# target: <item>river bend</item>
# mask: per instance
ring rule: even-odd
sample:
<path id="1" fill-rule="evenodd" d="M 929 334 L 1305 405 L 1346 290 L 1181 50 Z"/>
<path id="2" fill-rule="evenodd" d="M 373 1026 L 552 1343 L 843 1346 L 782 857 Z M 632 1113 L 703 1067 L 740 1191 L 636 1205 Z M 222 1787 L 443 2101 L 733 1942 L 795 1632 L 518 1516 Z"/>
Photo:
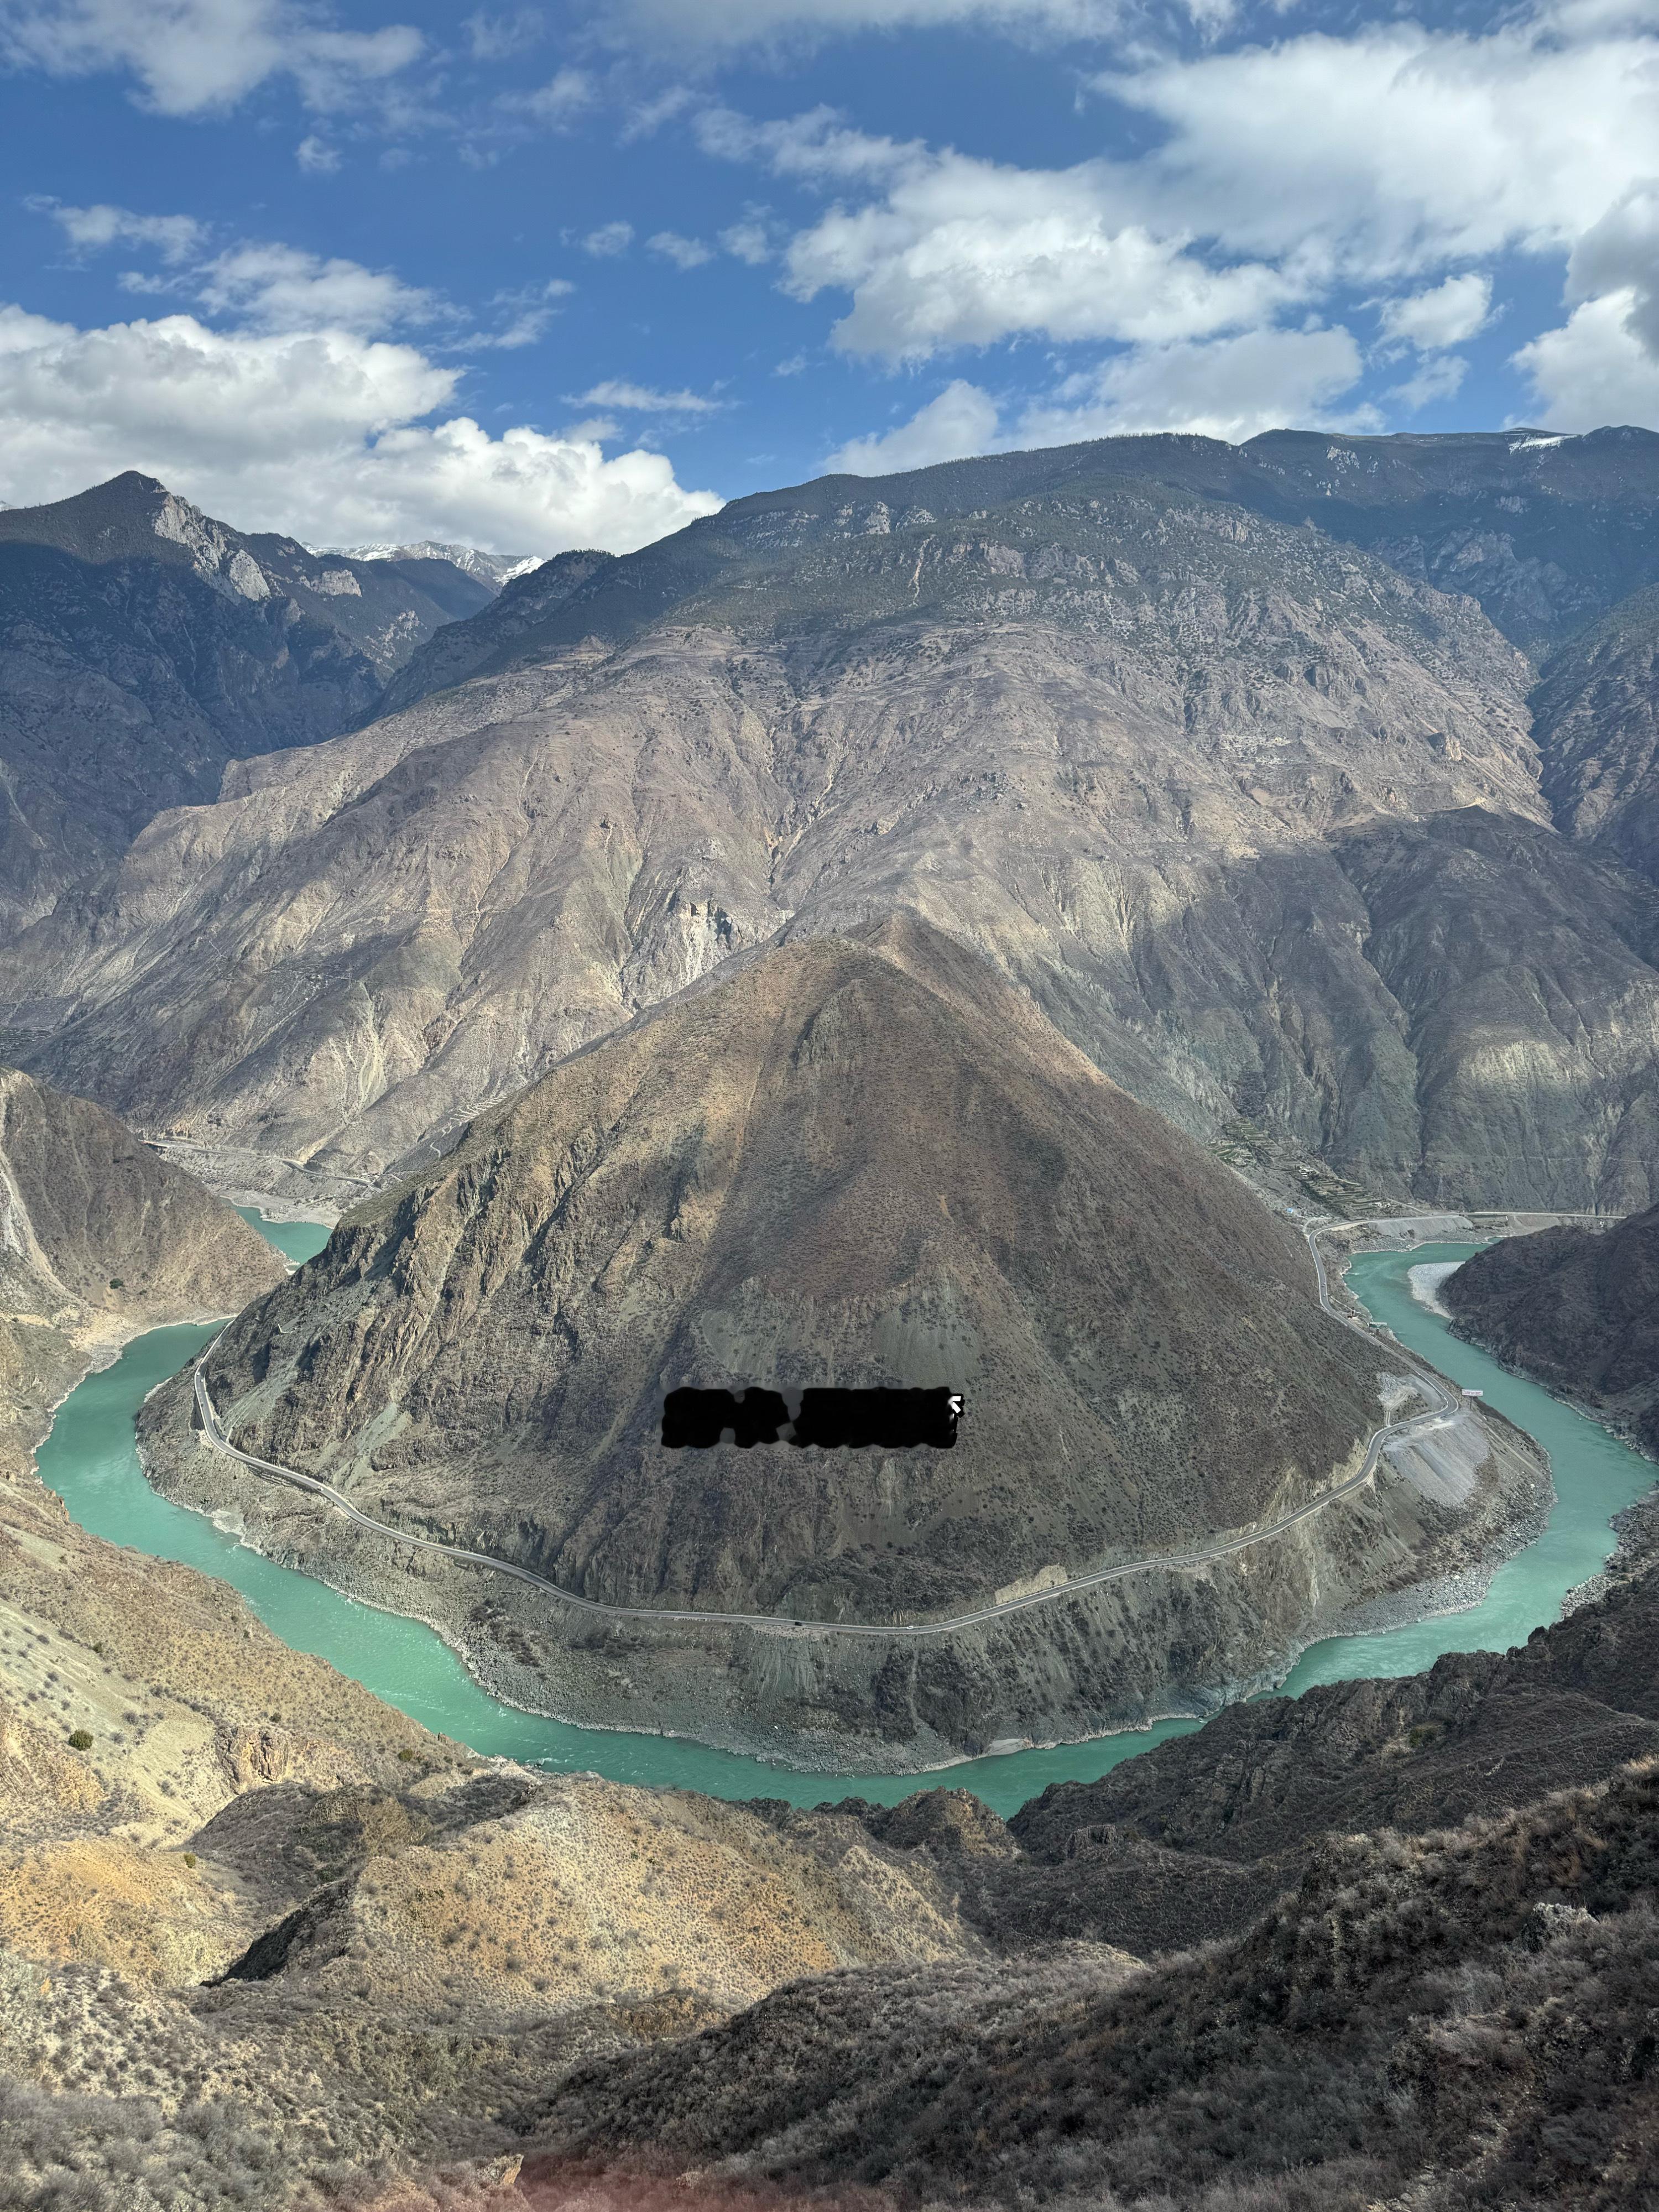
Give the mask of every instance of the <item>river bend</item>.
<path id="1" fill-rule="evenodd" d="M 1197 1723 L 1184 1719 L 1090 1741 L 963 1762 L 927 1776 L 808 1773 L 670 1737 L 574 1727 L 504 1705 L 483 1690 L 441 1639 L 422 1624 L 373 1608 L 254 1552 L 211 1520 L 164 1499 L 144 1480 L 134 1445 L 134 1419 L 143 1398 L 201 1349 L 216 1328 L 186 1326 L 154 1330 L 131 1342 L 112 1366 L 85 1378 L 64 1401 L 39 1454 L 40 1474 L 88 1532 L 161 1558 L 182 1561 L 234 1584 L 270 1628 L 293 1648 L 319 1656 L 416 1720 L 484 1755 L 501 1755 L 551 1771 L 592 1771 L 627 1784 L 685 1788 L 726 1798 L 773 1796 L 806 1805 L 850 1795 L 890 1804 L 931 1784 L 969 1788 L 1004 1815 L 1058 1779 L 1087 1780 Z M 1326 1639 L 1305 1652 L 1285 1686 L 1293 1695 L 1318 1682 L 1420 1671 L 1446 1651 L 1509 1648 L 1556 1617 L 1566 1591 L 1599 1570 L 1612 1550 L 1611 1517 L 1653 1484 L 1656 1467 L 1598 1425 L 1451 1335 L 1444 1321 L 1411 1297 L 1408 1268 L 1468 1257 L 1474 1244 L 1440 1244 L 1358 1256 L 1346 1279 L 1371 1316 L 1459 1386 L 1481 1389 L 1491 1403 L 1535 1437 L 1551 1455 L 1559 1498 L 1541 1536 L 1498 1570 L 1480 1604 L 1383 1633 Z M 328 1231 L 317 1224 L 268 1223 L 247 1215 L 289 1258 L 301 1261 L 323 1247 Z"/>

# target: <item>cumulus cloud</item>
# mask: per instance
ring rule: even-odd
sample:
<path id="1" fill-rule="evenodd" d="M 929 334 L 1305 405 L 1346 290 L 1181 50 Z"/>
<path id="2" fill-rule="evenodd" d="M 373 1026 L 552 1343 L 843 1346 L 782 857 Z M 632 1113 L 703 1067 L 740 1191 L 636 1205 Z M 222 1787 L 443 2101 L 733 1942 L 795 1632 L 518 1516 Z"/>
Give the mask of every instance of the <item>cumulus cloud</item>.
<path id="1" fill-rule="evenodd" d="M 1474 337 L 1485 325 L 1491 309 L 1492 278 L 1482 274 L 1466 274 L 1448 278 L 1437 287 L 1383 303 L 1379 314 L 1379 326 L 1385 340 L 1409 344 L 1424 352 L 1449 348 Z"/>
<path id="2" fill-rule="evenodd" d="M 1629 295 L 1627 312 L 1632 333 L 1654 355 L 1659 356 L 1659 182 L 1645 180 L 1626 193 L 1576 244 L 1569 263 L 1566 292 L 1570 302 L 1585 301 L 1604 295 Z"/>
<path id="3" fill-rule="evenodd" d="M 393 76 L 416 60 L 425 44 L 418 30 L 395 24 L 367 32 L 337 30 L 322 9 L 298 0 L 0 0 L 0 60 L 15 69 L 35 69 L 58 76 L 119 72 L 136 79 L 145 104 L 166 114 L 187 115 L 228 108 L 272 77 L 288 76 L 308 106 L 323 111 L 347 105 L 368 86 Z"/>
<path id="4" fill-rule="evenodd" d="M 1320 271 L 1362 280 L 1412 275 L 1449 262 L 1482 260 L 1505 248 L 1564 252 L 1651 165 L 1659 116 L 1659 45 L 1640 25 L 1639 8 L 1624 15 L 1595 5 L 1546 5 L 1483 33 L 1431 30 L 1413 22 L 1369 28 L 1346 38 L 1317 33 L 1276 44 L 1111 73 L 1100 86 L 1166 128 L 1167 141 L 1139 166 L 1141 185 L 1167 222 L 1183 222 L 1236 252 L 1301 257 Z"/>
<path id="5" fill-rule="evenodd" d="M 1093 372 L 1067 379 L 1053 396 L 1028 408 L 1015 434 L 1018 445 L 1049 445 L 1131 433 L 1184 429 L 1237 444 L 1269 428 L 1313 424 L 1355 429 L 1380 428 L 1380 418 L 1366 409 L 1332 411 L 1358 380 L 1363 365 L 1359 348 L 1349 331 L 1340 327 L 1307 331 L 1259 330 L 1206 342 L 1188 341 L 1127 350 Z"/>
<path id="6" fill-rule="evenodd" d="M 829 288 L 850 293 L 853 305 L 831 333 L 841 349 L 896 360 L 921 359 L 949 345 L 983 345 L 1027 331 L 1059 340 L 1109 339 L 1164 343 L 1261 321 L 1297 287 L 1261 262 L 1214 267 L 1191 253 L 1182 234 L 1159 234 L 1114 205 L 1113 179 L 1097 164 L 1061 172 L 1028 172 L 949 153 L 912 163 L 878 203 L 854 210 L 836 206 L 793 240 L 787 252 L 788 289 L 804 301 Z"/>
<path id="7" fill-rule="evenodd" d="M 633 228 L 627 221 L 617 220 L 599 227 L 586 235 L 580 241 L 584 251 L 594 258 L 613 258 L 624 252 L 632 241 L 635 234 Z"/>
<path id="8" fill-rule="evenodd" d="M 1454 397 L 1464 380 L 1468 365 L 1462 356 L 1441 351 L 1424 356 L 1413 375 L 1389 389 L 1384 397 L 1408 411 L 1418 411 L 1421 407 Z"/>
<path id="9" fill-rule="evenodd" d="M 669 229 L 654 234 L 647 241 L 648 249 L 672 261 L 684 272 L 704 264 L 714 258 L 714 250 L 700 240 L 687 237 Z"/>
<path id="10" fill-rule="evenodd" d="M 230 315 L 257 328 L 270 331 L 340 330 L 367 335 L 432 320 L 436 305 L 433 294 L 405 284 L 388 272 L 374 271 L 345 258 L 327 258 L 282 244 L 247 243 L 224 252 L 199 271 L 195 281 L 196 297 L 212 313 Z"/>
<path id="11" fill-rule="evenodd" d="M 16 505 L 59 498 L 131 467 L 153 475 L 240 527 L 284 530 L 312 544 L 434 538 L 549 553 L 580 544 L 629 550 L 719 507 L 714 494 L 681 488 L 665 457 L 636 450 L 607 457 L 597 440 L 516 428 L 494 437 L 467 415 L 441 416 L 455 397 L 460 372 L 434 363 L 415 347 L 338 330 L 218 332 L 188 314 L 84 330 L 0 307 L 0 496 Z"/>
<path id="12" fill-rule="evenodd" d="M 102 204 L 85 208 L 65 205 L 46 198 L 27 202 L 33 211 L 47 214 L 58 223 L 72 246 L 81 252 L 93 252 L 117 244 L 152 246 L 160 252 L 164 261 L 175 264 L 194 257 L 206 240 L 205 226 L 187 215 L 142 215 L 118 206 Z"/>
<path id="13" fill-rule="evenodd" d="M 295 149 L 295 161 L 301 171 L 307 174 L 321 175 L 337 173 L 342 163 L 338 151 L 313 132 L 301 141 Z"/>
<path id="14" fill-rule="evenodd" d="M 1644 301 L 1634 289 L 1625 289 L 1579 304 L 1562 327 L 1541 334 L 1516 351 L 1514 363 L 1528 380 L 1539 402 L 1538 419 L 1546 428 L 1577 432 L 1607 424 L 1659 425 L 1659 360 L 1639 333 Z"/>
<path id="15" fill-rule="evenodd" d="M 870 477 L 917 468 L 988 451 L 996 441 L 999 422 L 998 404 L 988 393 L 965 380 L 957 380 L 903 423 L 889 431 L 849 441 L 829 458 L 824 467 L 832 471 Z"/>
<path id="16" fill-rule="evenodd" d="M 1543 0 L 1473 31 L 1399 21 L 1120 64 L 1092 82 L 1155 130 L 1150 149 L 1132 161 L 1098 159 L 1061 169 L 1024 168 L 860 131 L 829 108 L 763 123 L 711 105 L 695 123 L 703 149 L 821 191 L 831 203 L 785 249 L 783 288 L 800 301 L 840 297 L 832 343 L 842 350 L 899 364 L 1022 337 L 1129 347 L 1101 371 L 1103 420 L 1151 407 L 1136 365 L 1179 369 L 1184 387 L 1225 342 L 1261 341 L 1235 356 L 1291 377 L 1276 397 L 1194 392 L 1206 424 L 1288 419 L 1337 404 L 1352 340 L 1303 324 L 1335 325 L 1357 294 L 1388 288 L 1379 314 L 1383 351 L 1411 346 L 1424 359 L 1389 397 L 1405 409 L 1449 396 L 1465 369 L 1445 357 L 1492 319 L 1492 265 L 1500 255 L 1571 256 L 1571 324 L 1540 344 L 1553 391 L 1598 332 L 1594 390 L 1630 390 L 1631 345 L 1659 353 L 1659 46 L 1650 0 Z M 849 28 L 876 18 L 873 5 L 730 0 L 707 11 L 706 36 L 730 38 L 790 18 Z M 1577 311 L 1618 295 L 1618 312 L 1586 317 Z M 939 21 L 974 12 L 939 0 Z M 1067 15 L 1033 6 L 1027 22 Z"/>
<path id="17" fill-rule="evenodd" d="M 774 250 L 766 224 L 759 217 L 750 217 L 721 230 L 718 234 L 718 242 L 727 253 L 750 266 L 759 266 L 773 258 Z"/>
<path id="18" fill-rule="evenodd" d="M 566 129 L 579 114 L 593 106 L 598 97 L 598 89 L 592 76 L 582 70 L 568 66 L 560 69 L 545 84 L 526 94 L 507 94 L 500 103 L 505 109 L 528 116 L 532 121 L 556 131 Z"/>

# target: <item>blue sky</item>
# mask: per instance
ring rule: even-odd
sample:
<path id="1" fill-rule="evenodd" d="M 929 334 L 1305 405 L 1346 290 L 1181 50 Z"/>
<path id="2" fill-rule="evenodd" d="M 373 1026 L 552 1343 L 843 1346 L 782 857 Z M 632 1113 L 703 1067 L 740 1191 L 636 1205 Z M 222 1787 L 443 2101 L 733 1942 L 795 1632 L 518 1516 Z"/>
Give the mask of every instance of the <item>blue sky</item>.
<path id="1" fill-rule="evenodd" d="M 62 495 L 128 465 L 155 473 L 228 521 L 336 544 L 432 536 L 541 555 L 580 543 L 627 550 L 739 493 L 843 466 L 870 474 L 975 451 L 1169 428 L 1240 440 L 1278 423 L 1372 430 L 1659 423 L 1659 0 L 1407 13 L 1357 6 L 1139 8 L 1124 0 L 561 0 L 477 9 L 361 0 L 0 0 L 0 497 L 15 504 Z"/>

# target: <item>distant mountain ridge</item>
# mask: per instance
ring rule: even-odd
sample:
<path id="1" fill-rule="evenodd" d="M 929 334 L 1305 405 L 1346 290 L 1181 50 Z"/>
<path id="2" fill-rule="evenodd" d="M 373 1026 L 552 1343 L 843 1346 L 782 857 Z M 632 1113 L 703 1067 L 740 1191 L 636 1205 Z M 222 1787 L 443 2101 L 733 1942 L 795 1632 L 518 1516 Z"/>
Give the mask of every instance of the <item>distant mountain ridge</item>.
<path id="1" fill-rule="evenodd" d="M 388 675 L 434 630 L 488 605 L 494 589 L 444 561 L 364 562 L 313 555 L 287 537 L 233 531 L 149 477 L 130 471 L 72 499 L 0 514 L 0 927 L 17 927 L 47 911 L 65 886 L 118 856 L 156 813 L 216 799 L 226 761 L 328 738 L 372 714 Z"/>
<path id="2" fill-rule="evenodd" d="M 350 548 L 311 548 L 313 552 L 362 562 L 443 561 L 496 589 L 542 565 L 542 556 L 495 554 L 461 544 L 423 540 L 416 542 L 374 544 Z"/>
<path id="3" fill-rule="evenodd" d="M 1638 588 L 1659 580 L 1659 433 L 1610 428 L 1574 437 L 1531 431 L 1365 436 L 1284 430 L 1265 433 L 1238 447 L 1193 434 L 1139 434 L 945 463 L 881 477 L 831 476 L 738 499 L 677 534 L 591 570 L 580 591 L 559 591 L 537 628 L 503 627 L 493 610 L 472 627 L 490 649 L 476 653 L 469 673 L 492 673 L 532 653 L 548 653 L 588 635 L 616 643 L 680 605 L 691 607 L 740 560 L 842 538 L 920 528 L 939 517 L 966 518 L 1020 501 L 1063 500 L 1068 489 L 1112 478 L 1152 484 L 1322 533 L 1371 553 L 1418 583 L 1475 598 L 1502 634 L 1540 658 Z M 406 670 L 388 704 L 410 704 L 422 684 L 419 661 Z"/>
<path id="4" fill-rule="evenodd" d="M 1358 1197 L 1407 1191 L 1430 1203 L 1642 1206 L 1658 1191 L 1659 901 L 1624 856 L 1556 823 L 1529 707 L 1538 669 L 1472 594 L 1553 637 L 1607 598 L 1616 561 L 1659 565 L 1659 437 L 1612 433 L 1547 444 L 1510 436 L 1364 441 L 1283 433 L 1237 449 L 1199 438 L 1123 440 L 759 494 L 631 556 L 570 552 L 516 580 L 477 616 L 440 630 L 391 682 L 379 720 L 330 744 L 237 765 L 217 805 L 158 820 L 125 860 L 0 955 L 7 1049 L 143 1123 L 372 1176 L 781 927 L 834 932 L 908 907 L 987 951 L 1108 1074 L 1190 1130 L 1316 1156 Z"/>

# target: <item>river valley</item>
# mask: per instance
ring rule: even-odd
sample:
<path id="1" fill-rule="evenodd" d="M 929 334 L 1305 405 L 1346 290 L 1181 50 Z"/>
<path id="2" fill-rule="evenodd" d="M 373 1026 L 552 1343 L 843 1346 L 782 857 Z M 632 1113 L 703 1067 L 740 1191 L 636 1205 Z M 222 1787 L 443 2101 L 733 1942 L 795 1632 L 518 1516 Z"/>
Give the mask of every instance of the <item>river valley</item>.
<path id="1" fill-rule="evenodd" d="M 506 1705 L 483 1691 L 441 1640 L 421 1622 L 374 1609 L 252 1551 L 233 1529 L 161 1498 L 144 1480 L 133 1447 L 133 1417 L 144 1395 L 186 1362 L 215 1332 L 187 1325 L 154 1330 L 132 1341 L 112 1366 L 89 1376 L 67 1397 L 38 1456 L 40 1474 L 84 1528 L 155 1557 L 180 1560 L 234 1585 L 266 1624 L 292 1648 L 319 1656 L 420 1723 L 486 1755 L 503 1756 L 550 1771 L 597 1771 L 617 1782 L 682 1788 L 725 1798 L 769 1796 L 808 1805 L 848 1795 L 893 1804 L 931 1781 L 969 1789 L 1006 1815 L 1057 1780 L 1090 1780 L 1198 1722 L 1170 1719 L 1147 1729 L 964 1762 L 930 1776 L 800 1771 L 671 1736 L 574 1727 Z M 1305 1651 L 1283 1686 L 1292 1695 L 1321 1682 L 1418 1672 L 1446 1651 L 1507 1649 L 1557 1616 L 1565 1593 L 1601 1569 L 1613 1546 L 1610 1519 L 1652 1485 L 1654 1465 L 1601 1427 L 1453 1335 L 1442 1317 L 1412 1296 L 1410 1269 L 1463 1260 L 1475 1245 L 1440 1244 L 1357 1256 L 1346 1279 L 1372 1318 L 1461 1386 L 1475 1389 L 1549 1451 L 1559 1495 L 1541 1536 L 1498 1569 L 1480 1603 L 1385 1632 L 1326 1639 Z M 327 1241 L 320 1224 L 267 1221 L 246 1214 L 291 1260 L 302 1262 Z"/>

